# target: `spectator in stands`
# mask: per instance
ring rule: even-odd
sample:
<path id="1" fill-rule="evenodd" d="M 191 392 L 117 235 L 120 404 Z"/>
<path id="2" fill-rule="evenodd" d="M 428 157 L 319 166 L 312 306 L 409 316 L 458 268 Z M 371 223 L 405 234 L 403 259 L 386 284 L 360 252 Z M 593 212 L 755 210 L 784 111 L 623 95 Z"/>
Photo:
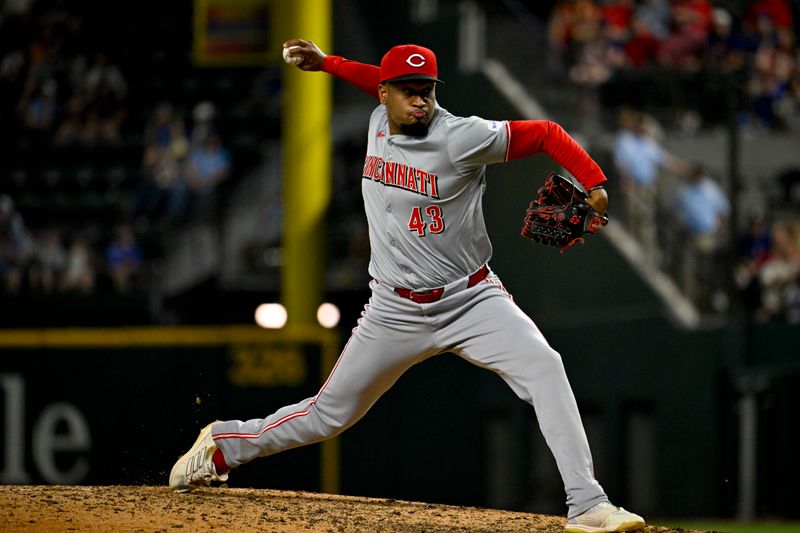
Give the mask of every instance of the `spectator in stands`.
<path id="1" fill-rule="evenodd" d="M 756 314 L 757 318 L 764 320 L 786 320 L 794 322 L 800 321 L 800 220 L 795 219 L 779 220 L 773 226 L 772 231 L 773 253 L 761 266 L 759 270 L 759 282 L 761 290 L 761 307 Z"/>
<path id="2" fill-rule="evenodd" d="M 106 249 L 106 260 L 108 271 L 115 289 L 122 294 L 130 291 L 139 274 L 144 257 L 141 249 L 137 242 L 133 230 L 129 224 L 119 224 L 116 229 L 114 237 Z"/>
<path id="3" fill-rule="evenodd" d="M 638 68 L 655 63 L 664 68 L 696 72 L 708 68 L 715 74 L 735 74 L 737 78 L 726 82 L 741 85 L 738 79 L 747 77 L 751 80 L 746 86 L 751 103 L 749 112 L 741 117 L 753 116 L 761 125 L 769 128 L 800 129 L 800 60 L 793 28 L 794 23 L 789 0 L 752 0 L 744 10 L 744 18 L 736 19 L 724 8 L 706 0 L 642 0 L 635 2 L 623 0 L 561 0 L 555 7 L 548 22 L 548 36 L 553 53 L 547 57 L 558 57 L 578 89 L 579 104 L 587 116 L 598 107 L 593 93 L 621 68 Z M 695 134 L 703 125 L 701 117 L 720 121 L 723 104 L 700 110 L 698 103 L 689 103 L 697 88 L 683 85 L 702 81 L 693 77 L 678 77 L 671 96 L 681 108 L 676 114 L 675 126 L 686 133 Z"/>
<path id="4" fill-rule="evenodd" d="M 648 33 L 659 41 L 663 40 L 669 35 L 671 16 L 671 7 L 670 0 L 641 0 L 636 7 L 634 13 L 634 19 L 639 20 L 646 28 Z"/>
<path id="5" fill-rule="evenodd" d="M 677 191 L 673 205 L 673 210 L 678 221 L 681 232 L 685 238 L 680 240 L 685 244 L 681 248 L 684 257 L 681 262 L 683 287 L 687 294 L 704 308 L 710 308 L 726 291 L 726 280 L 722 273 L 727 272 L 722 254 L 727 248 L 728 237 L 726 230 L 731 208 L 729 200 L 720 186 L 708 173 L 702 165 L 695 165 L 686 181 Z"/>
<path id="6" fill-rule="evenodd" d="M 753 0 L 748 7 L 746 12 L 744 21 L 746 26 L 757 31 L 761 35 L 762 39 L 775 39 L 774 33 L 789 34 L 793 34 L 793 17 L 790 4 L 787 0 Z"/>
<path id="7" fill-rule="evenodd" d="M 18 95 L 17 111 L 23 124 L 31 127 L 30 115 L 42 104 L 43 96 L 46 104 L 56 104 L 60 109 L 69 98 L 69 73 L 72 56 L 77 52 L 83 24 L 83 19 L 74 12 L 75 2 L 60 1 L 35 2 L 31 8 L 21 8 L 22 13 L 30 11 L 30 16 L 21 16 L 15 21 L 19 38 L 18 47 L 27 48 L 27 56 L 24 61 L 27 69 L 22 90 Z M 35 126 L 38 131 L 50 131 L 52 120 L 47 120 L 47 127 Z M 48 102 L 50 95 L 55 93 L 53 89 L 57 90 L 58 99 L 53 102 Z M 48 80 L 52 80 L 56 85 L 51 84 Z M 35 98 L 40 101 L 32 102 Z"/>
<path id="8" fill-rule="evenodd" d="M 57 229 L 49 228 L 41 231 L 34 243 L 32 256 L 28 272 L 29 285 L 32 290 L 47 293 L 51 293 L 59 287 L 59 281 L 63 273 L 67 257 L 61 241 L 61 236 Z"/>
<path id="9" fill-rule="evenodd" d="M 630 38 L 624 43 L 623 47 L 627 66 L 637 68 L 650 65 L 656 61 L 660 44 L 659 38 L 654 34 L 650 23 L 637 11 L 632 20 L 631 34 Z"/>
<path id="10" fill-rule="evenodd" d="M 734 27 L 733 18 L 727 10 L 718 7 L 713 10 L 712 27 L 709 33 L 704 60 L 706 64 L 725 72 L 735 72 L 745 67 L 746 57 L 746 43 L 740 32 Z"/>
<path id="11" fill-rule="evenodd" d="M 124 100 L 127 93 L 127 84 L 118 66 L 109 62 L 108 56 L 101 52 L 95 55 L 93 64 L 86 75 L 84 90 L 86 106 L 86 139 L 112 141 L 118 140 L 120 126 L 125 115 Z"/>
<path id="12" fill-rule="evenodd" d="M 607 0 L 601 4 L 601 22 L 603 35 L 606 40 L 616 46 L 622 45 L 629 39 L 635 7 L 635 2 L 632 0 Z"/>
<path id="13" fill-rule="evenodd" d="M 223 147 L 219 135 L 212 132 L 206 138 L 202 146 L 192 148 L 185 170 L 186 189 L 190 197 L 189 200 L 199 212 L 205 212 L 210 208 L 214 207 L 219 186 L 229 175 L 232 169 L 232 161 L 229 151 Z"/>
<path id="14" fill-rule="evenodd" d="M 673 30 L 670 34 L 662 43 L 659 53 L 659 62 L 664 66 L 688 70 L 695 70 L 700 69 L 703 51 L 712 25 L 712 4 L 707 0 L 675 0 L 672 5 L 672 18 Z"/>
<path id="15" fill-rule="evenodd" d="M 173 124 L 175 117 L 173 106 L 167 102 L 162 102 L 157 107 L 153 116 L 149 119 L 144 133 L 145 143 L 145 165 L 152 164 L 151 162 L 158 160 L 162 151 L 168 149 L 172 140 L 173 128 Z"/>
<path id="16" fill-rule="evenodd" d="M 694 242 L 697 248 L 706 251 L 710 250 L 717 246 L 724 237 L 723 231 L 726 225 L 730 211 L 730 203 L 726 195 L 718 183 L 713 179 L 702 165 L 695 165 L 688 177 L 686 182 L 676 193 L 675 210 L 682 227 Z"/>
<path id="17" fill-rule="evenodd" d="M 771 230 L 764 217 L 760 212 L 755 212 L 749 216 L 746 233 L 738 239 L 736 251 L 737 258 L 734 273 L 734 280 L 739 291 L 745 308 L 748 312 L 758 310 L 761 306 L 761 297 L 758 274 L 762 266 L 773 254 L 772 245 Z"/>
<path id="18" fill-rule="evenodd" d="M 21 112 L 23 124 L 28 129 L 35 132 L 45 133 L 49 133 L 54 126 L 58 109 L 57 97 L 58 89 L 56 81 L 48 77 L 36 91 L 32 97 L 27 100 Z"/>
<path id="19" fill-rule="evenodd" d="M 581 49 L 584 44 L 594 40 L 600 35 L 602 13 L 598 5 L 592 0 L 560 0 L 554 9 L 548 24 L 548 36 L 551 49 L 553 53 L 552 57 L 561 62 L 571 63 L 575 54 Z"/>
<path id="20" fill-rule="evenodd" d="M 753 106 L 756 117 L 763 126 L 770 128 L 778 128 L 782 129 L 785 125 L 779 111 L 779 102 L 787 98 L 791 101 L 790 88 L 791 80 L 798 67 L 795 57 L 792 36 L 787 33 L 779 33 L 776 40 L 763 40 L 755 54 L 752 79 L 748 88 L 753 100 Z"/>
<path id="21" fill-rule="evenodd" d="M 60 290 L 68 292 L 76 291 L 86 294 L 93 292 L 95 287 L 96 273 L 93 254 L 86 236 L 80 232 L 76 232 L 72 236 L 65 263 L 64 271 L 60 281 Z"/>
<path id="22" fill-rule="evenodd" d="M 192 126 L 190 136 L 191 145 L 193 149 L 204 145 L 206 140 L 212 133 L 216 132 L 216 127 L 214 122 L 216 117 L 216 109 L 213 103 L 208 101 L 202 101 L 195 106 L 192 112 Z"/>
<path id="23" fill-rule="evenodd" d="M 656 260 L 656 227 L 655 223 L 657 182 L 660 170 L 664 169 L 679 175 L 687 175 L 690 169 L 688 165 L 662 147 L 652 134 L 652 119 L 645 114 L 624 106 L 619 113 L 620 128 L 616 135 L 613 151 L 613 158 L 622 191 L 626 214 L 630 228 L 639 241 L 647 257 L 651 260 Z"/>
<path id="24" fill-rule="evenodd" d="M 683 31 L 687 31 L 705 36 L 711 28 L 713 5 L 709 0 L 673 0 L 672 5 L 672 11 L 673 23 L 677 25 Z"/>
<path id="25" fill-rule="evenodd" d="M 760 212 L 755 212 L 749 216 L 746 232 L 738 239 L 737 246 L 737 256 L 742 260 L 753 264 L 757 269 L 769 258 L 772 252 L 772 245 L 771 230 L 764 217 Z"/>
<path id="26" fill-rule="evenodd" d="M 798 99 L 795 97 L 794 82 L 800 68 L 793 28 L 793 18 L 790 5 L 786 0 L 755 0 L 750 3 L 745 13 L 743 28 L 749 38 L 746 42 L 749 51 L 753 56 L 753 73 L 748 89 L 753 105 L 753 114 L 758 124 L 768 128 L 786 129 L 798 125 L 797 108 Z"/>
<path id="27" fill-rule="evenodd" d="M 27 107 L 28 102 L 37 92 L 49 78 L 58 81 L 63 73 L 64 63 L 61 44 L 50 26 L 39 27 L 39 32 L 29 45 L 27 61 L 28 67 L 22 93 L 17 104 L 18 113 Z"/>
<path id="28" fill-rule="evenodd" d="M 169 219 L 176 219 L 181 214 L 186 193 L 180 190 L 184 185 L 183 171 L 189 148 L 189 144 L 183 119 L 175 114 L 170 103 L 161 103 L 146 127 L 145 136 L 146 143 L 143 161 L 145 180 L 137 190 L 134 202 L 134 213 L 158 217 L 165 210 Z"/>
<path id="29" fill-rule="evenodd" d="M 17 293 L 20 289 L 23 275 L 30 257 L 31 241 L 21 215 L 16 211 L 13 200 L 7 195 L 1 195 L 0 200 L 0 274 L 5 290 L 9 293 Z"/>
<path id="30" fill-rule="evenodd" d="M 616 69 L 624 65 L 625 61 L 624 49 L 620 48 L 604 37 L 598 37 L 584 43 L 577 53 L 574 64 L 569 71 L 570 78 L 576 85 L 584 87 L 596 87 L 605 83 Z"/>
<path id="31" fill-rule="evenodd" d="M 614 71 L 623 66 L 626 60 L 623 45 L 629 39 L 630 33 L 630 22 L 633 12 L 633 3 L 628 0 L 610 0 L 600 5 L 592 4 L 591 17 L 586 21 L 597 26 L 589 30 L 589 25 L 579 41 L 571 43 L 570 52 L 573 64 L 569 70 L 569 77 L 580 90 L 577 108 L 586 119 L 598 117 L 601 111 L 597 89 L 610 79 Z"/>

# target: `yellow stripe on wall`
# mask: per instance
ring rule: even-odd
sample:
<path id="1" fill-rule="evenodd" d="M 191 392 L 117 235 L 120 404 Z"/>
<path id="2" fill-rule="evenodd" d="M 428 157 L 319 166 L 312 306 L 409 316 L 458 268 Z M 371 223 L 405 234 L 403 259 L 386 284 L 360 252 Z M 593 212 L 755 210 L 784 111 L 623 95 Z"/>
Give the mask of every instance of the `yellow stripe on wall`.
<path id="1" fill-rule="evenodd" d="M 339 335 L 336 331 L 305 324 L 299 324 L 276 330 L 268 330 L 253 326 L 232 325 L 160 327 L 98 328 L 57 328 L 0 330 L 0 349 L 8 348 L 53 349 L 88 348 L 168 347 L 200 347 L 252 342 L 314 342 L 326 346 L 335 346 L 338 352 Z"/>

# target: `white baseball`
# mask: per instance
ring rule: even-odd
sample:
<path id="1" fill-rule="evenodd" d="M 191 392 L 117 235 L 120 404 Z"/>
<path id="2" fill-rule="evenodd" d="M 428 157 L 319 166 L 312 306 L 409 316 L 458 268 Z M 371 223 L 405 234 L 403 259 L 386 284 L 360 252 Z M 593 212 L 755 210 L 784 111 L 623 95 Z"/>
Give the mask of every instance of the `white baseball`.
<path id="1" fill-rule="evenodd" d="M 286 63 L 296 65 L 302 62 L 303 58 L 302 56 L 290 56 L 288 52 L 294 49 L 301 48 L 298 46 L 292 46 L 287 48 L 284 48 L 282 54 L 283 54 L 283 58 Z"/>

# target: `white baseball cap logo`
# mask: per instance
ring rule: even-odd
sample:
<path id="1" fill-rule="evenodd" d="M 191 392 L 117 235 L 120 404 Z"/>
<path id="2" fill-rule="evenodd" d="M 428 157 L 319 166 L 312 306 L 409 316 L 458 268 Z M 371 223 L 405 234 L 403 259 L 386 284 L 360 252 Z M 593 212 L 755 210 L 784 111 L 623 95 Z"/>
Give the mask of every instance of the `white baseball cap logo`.
<path id="1" fill-rule="evenodd" d="M 422 67 L 426 62 L 425 58 L 421 54 L 415 53 L 409 56 L 405 61 L 411 66 L 417 68 Z"/>

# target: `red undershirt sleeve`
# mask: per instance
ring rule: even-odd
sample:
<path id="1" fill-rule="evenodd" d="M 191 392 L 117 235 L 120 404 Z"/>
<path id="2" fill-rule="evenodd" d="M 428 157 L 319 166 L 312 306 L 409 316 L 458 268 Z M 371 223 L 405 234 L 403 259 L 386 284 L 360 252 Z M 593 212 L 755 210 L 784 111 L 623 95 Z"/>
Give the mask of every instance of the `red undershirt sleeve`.
<path id="1" fill-rule="evenodd" d="M 608 180 L 598 165 L 580 145 L 560 126 L 552 121 L 542 120 L 525 120 L 521 121 L 509 121 L 509 135 L 508 160 L 514 160 L 544 152 L 568 171 L 588 190 Z"/>
<path id="2" fill-rule="evenodd" d="M 377 99 L 378 99 L 378 87 L 380 80 L 380 71 L 379 67 L 354 61 L 348 60 L 340 56 L 329 55 L 324 58 L 322 68 L 323 71 L 349 83 Z"/>

